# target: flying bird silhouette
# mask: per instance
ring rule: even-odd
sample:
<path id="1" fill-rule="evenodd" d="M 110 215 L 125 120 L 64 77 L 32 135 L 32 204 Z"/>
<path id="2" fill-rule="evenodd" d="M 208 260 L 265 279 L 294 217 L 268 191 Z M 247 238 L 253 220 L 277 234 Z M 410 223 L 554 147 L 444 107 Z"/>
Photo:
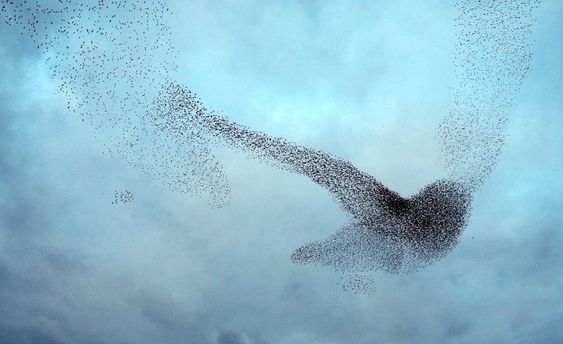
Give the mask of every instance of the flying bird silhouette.
<path id="1" fill-rule="evenodd" d="M 53 77 L 59 84 L 59 91 L 66 97 L 68 109 L 90 122 L 110 151 L 175 190 L 192 194 L 208 190 L 217 205 L 224 204 L 230 189 L 221 165 L 212 153 L 214 145 L 222 143 L 255 158 L 287 171 L 305 176 L 328 191 L 349 217 L 349 223 L 328 238 L 302 246 L 290 255 L 293 262 L 322 264 L 347 273 L 380 270 L 393 273 L 414 271 L 443 257 L 454 248 L 468 220 L 473 194 L 493 168 L 502 149 L 510 107 L 529 68 L 531 57 L 530 28 L 534 20 L 533 12 L 540 0 L 458 0 L 455 5 L 458 13 L 455 23 L 457 41 L 454 51 L 455 80 L 448 112 L 438 127 L 437 133 L 448 177 L 429 184 L 411 197 L 404 197 L 386 187 L 375 178 L 333 155 L 252 130 L 206 108 L 193 92 L 173 81 L 176 51 L 167 22 L 168 6 L 160 1 L 143 1 L 142 7 L 137 1 L 123 0 L 83 2 L 79 1 L 49 2 L 48 8 L 41 2 L 0 0 L 0 11 L 6 24 L 18 27 L 44 55 Z"/>
<path id="2" fill-rule="evenodd" d="M 213 136 L 226 142 L 230 147 L 285 170 L 303 175 L 330 192 L 334 199 L 349 216 L 351 223 L 326 240 L 303 246 L 292 253 L 292 261 L 302 263 L 317 263 L 344 270 L 354 267 L 367 270 L 373 269 L 374 264 L 389 272 L 407 271 L 423 264 L 427 264 L 445 255 L 454 247 L 465 224 L 470 206 L 471 196 L 470 188 L 462 183 L 449 180 L 439 180 L 426 186 L 412 197 L 406 198 L 384 186 L 380 181 L 355 167 L 351 163 L 324 152 L 299 145 L 282 138 L 273 137 L 230 121 L 224 116 L 208 110 L 194 94 L 180 85 L 174 84 L 167 88 L 167 97 L 162 99 L 158 111 L 167 120 L 163 125 L 167 131 L 194 132 L 194 126 L 200 126 Z"/>

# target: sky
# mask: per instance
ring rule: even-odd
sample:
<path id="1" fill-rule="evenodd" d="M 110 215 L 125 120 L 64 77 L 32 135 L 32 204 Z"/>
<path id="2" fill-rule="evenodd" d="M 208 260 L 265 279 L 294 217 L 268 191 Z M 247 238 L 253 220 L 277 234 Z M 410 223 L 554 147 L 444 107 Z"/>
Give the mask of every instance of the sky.
<path id="1" fill-rule="evenodd" d="M 57 91 L 44 59 L 32 44 L 7 25 L 0 25 L 0 309 L 0 343 L 200 343 L 204 344 L 323 343 L 553 343 L 563 341 L 563 232 L 563 169 L 562 62 L 563 2 L 544 0 L 538 10 L 533 32 L 534 56 L 529 73 L 512 108 L 505 148 L 496 167 L 475 197 L 470 221 L 453 253 L 424 270 L 408 275 L 373 274 L 373 293 L 355 294 L 342 290 L 337 273 L 323 267 L 291 264 L 290 254 L 302 244 L 327 237 L 348 221 L 326 191 L 301 176 L 280 171 L 225 149 L 216 151 L 231 184 L 231 205 L 216 210 L 206 200 L 172 191 L 115 156 L 107 155 L 92 128 L 66 109 L 65 99 Z M 450 1 L 267 1 L 169 1 L 174 13 L 169 19 L 178 53 L 177 79 L 200 96 L 206 105 L 249 127 L 342 157 L 405 196 L 445 174 L 439 164 L 439 148 L 434 137 L 436 126 L 447 111 L 448 89 L 452 81 L 455 9 Z M 132 191 L 133 201 L 114 204 L 114 192 Z"/>

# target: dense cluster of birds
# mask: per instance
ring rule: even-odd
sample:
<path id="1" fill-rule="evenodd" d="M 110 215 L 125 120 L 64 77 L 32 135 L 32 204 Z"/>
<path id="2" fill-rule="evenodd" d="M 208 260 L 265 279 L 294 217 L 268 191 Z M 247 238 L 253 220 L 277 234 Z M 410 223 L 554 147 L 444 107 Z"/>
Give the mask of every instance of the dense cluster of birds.
<path id="1" fill-rule="evenodd" d="M 122 203 L 121 204 L 131 203 L 134 199 L 134 195 L 131 191 L 127 190 L 121 191 L 115 190 L 114 193 L 114 199 L 111 203 L 115 205 Z"/>
<path id="2" fill-rule="evenodd" d="M 452 86 L 450 111 L 438 127 L 437 136 L 441 143 L 445 165 L 450 173 L 448 180 L 439 180 L 425 187 L 412 197 L 405 198 L 387 188 L 373 177 L 357 169 L 349 162 L 320 151 L 249 129 L 206 107 L 195 93 L 173 81 L 175 50 L 166 21 L 171 11 L 161 1 L 20 1 L 2 0 L 1 12 L 7 24 L 14 25 L 30 37 L 44 56 L 61 92 L 66 97 L 69 109 L 91 124 L 110 152 L 117 154 L 133 165 L 163 181 L 175 190 L 197 195 L 206 190 L 212 197 L 212 204 L 219 206 L 227 203 L 230 189 L 222 167 L 212 153 L 215 146 L 222 144 L 286 171 L 303 175 L 328 190 L 335 200 L 350 217 L 350 223 L 326 239 L 300 247 L 290 256 L 293 262 L 325 265 L 351 276 L 345 284 L 352 289 L 365 288 L 367 281 L 361 274 L 376 270 L 394 273 L 414 271 L 444 257 L 454 248 L 467 222 L 473 192 L 479 187 L 498 159 L 505 136 L 505 128 L 510 108 L 529 67 L 531 59 L 530 35 L 538 0 L 458 0 L 456 25 L 458 41 L 454 53 L 456 84 Z"/>

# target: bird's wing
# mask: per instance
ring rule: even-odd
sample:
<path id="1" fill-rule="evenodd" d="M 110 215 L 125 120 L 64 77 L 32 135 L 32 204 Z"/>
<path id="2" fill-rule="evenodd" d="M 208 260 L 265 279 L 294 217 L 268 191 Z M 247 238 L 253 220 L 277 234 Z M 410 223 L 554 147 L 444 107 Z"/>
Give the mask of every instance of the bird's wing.
<path id="1" fill-rule="evenodd" d="M 372 227 L 364 224 L 351 222 L 332 234 L 327 238 L 303 245 L 292 253 L 291 259 L 294 263 L 303 264 L 314 264 L 331 267 L 335 270 L 345 272 L 349 271 L 364 272 L 376 270 L 382 270 L 389 273 L 405 272 L 413 268 L 413 260 L 406 248 L 397 244 L 389 236 L 383 235 L 384 231 L 374 231 Z"/>
<path id="2" fill-rule="evenodd" d="M 342 208 L 358 219 L 363 217 L 368 213 L 372 213 L 392 198 L 401 198 L 388 189 L 381 183 L 371 176 L 359 170 L 349 162 L 318 150 L 298 145 L 283 138 L 273 137 L 263 133 L 251 130 L 244 126 L 230 122 L 224 117 L 214 113 L 202 112 L 200 115 L 204 122 L 206 127 L 210 128 L 214 134 L 220 136 L 231 146 L 247 153 L 256 158 L 272 162 L 283 169 L 306 176 L 319 185 L 331 192 Z"/>
<path id="3" fill-rule="evenodd" d="M 208 110 L 192 92 L 178 85 L 172 85 L 167 91 L 169 96 L 163 103 L 169 110 L 159 112 L 169 114 L 167 121 L 174 123 L 170 125 L 185 132 L 204 131 L 225 142 L 231 147 L 244 152 L 250 156 L 269 163 L 288 171 L 301 174 L 308 177 L 316 183 L 331 192 L 342 208 L 358 220 L 364 220 L 367 216 L 372 217 L 374 213 L 402 208 L 402 202 L 407 202 L 397 194 L 391 191 L 373 177 L 361 171 L 348 162 L 324 152 L 296 144 L 285 139 L 271 136 L 260 132 L 251 130 L 245 126 L 230 121 L 225 117 L 219 114 Z"/>

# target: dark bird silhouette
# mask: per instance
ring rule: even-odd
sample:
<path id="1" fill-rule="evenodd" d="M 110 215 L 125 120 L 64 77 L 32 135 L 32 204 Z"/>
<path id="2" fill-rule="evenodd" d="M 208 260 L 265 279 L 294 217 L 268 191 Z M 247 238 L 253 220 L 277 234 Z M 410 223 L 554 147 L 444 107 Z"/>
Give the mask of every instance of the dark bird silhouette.
<path id="1" fill-rule="evenodd" d="M 167 120 L 163 125 L 168 131 L 193 132 L 194 126 L 203 128 L 213 136 L 226 142 L 229 146 L 250 156 L 272 164 L 284 170 L 304 175 L 330 192 L 335 200 L 351 219 L 351 223 L 326 240 L 303 246 L 293 253 L 292 261 L 303 263 L 319 263 L 343 270 L 355 267 L 373 268 L 374 263 L 389 272 L 397 272 L 417 268 L 417 265 L 427 264 L 446 254 L 454 247 L 465 224 L 470 205 L 471 195 L 469 188 L 458 181 L 439 180 L 427 186 L 411 198 L 405 198 L 390 190 L 373 177 L 359 170 L 349 162 L 323 152 L 296 144 L 285 139 L 270 136 L 229 121 L 226 117 L 208 110 L 192 92 L 178 85 L 171 85 L 166 92 L 168 96 L 162 99 L 158 112 Z M 379 242 L 374 249 L 373 240 Z"/>
<path id="2" fill-rule="evenodd" d="M 170 12 L 165 3 L 157 0 L 138 1 L 126 0 L 70 1 L 46 2 L 0 0 L 0 13 L 6 24 L 18 28 L 44 56 L 59 90 L 66 97 L 68 109 L 92 125 L 109 152 L 116 155 L 174 190 L 191 194 L 210 193 L 214 205 L 225 205 L 230 189 L 221 165 L 213 155 L 213 146 L 221 143 L 284 170 L 305 176 L 328 191 L 351 220 L 348 224 L 326 239 L 305 245 L 293 252 L 291 259 L 298 263 L 315 263 L 354 273 L 380 269 L 392 273 L 413 271 L 443 257 L 455 247 L 468 219 L 473 194 L 492 170 L 502 150 L 511 105 L 529 68 L 532 55 L 530 37 L 534 9 L 540 4 L 540 0 L 456 0 L 457 14 L 454 24 L 457 40 L 454 50 L 455 81 L 452 89 L 449 110 L 436 131 L 448 177 L 430 184 L 411 197 L 403 197 L 384 186 L 380 181 L 356 168 L 349 162 L 326 153 L 252 130 L 206 108 L 193 92 L 173 82 L 176 52 L 166 20 Z"/>

